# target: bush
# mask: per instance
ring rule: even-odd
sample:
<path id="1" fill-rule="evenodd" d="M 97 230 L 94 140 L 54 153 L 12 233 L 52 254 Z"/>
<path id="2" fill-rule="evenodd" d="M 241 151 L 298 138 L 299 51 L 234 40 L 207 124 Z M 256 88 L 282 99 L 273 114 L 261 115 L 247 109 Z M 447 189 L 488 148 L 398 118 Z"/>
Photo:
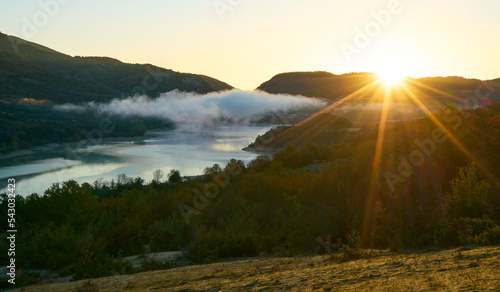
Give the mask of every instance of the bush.
<path id="1" fill-rule="evenodd" d="M 499 227 L 498 225 L 494 227 L 486 230 L 482 233 L 476 237 L 477 243 L 481 245 L 496 245 L 500 244 L 500 225 Z"/>
<path id="2" fill-rule="evenodd" d="M 348 244 L 344 244 L 339 248 L 340 258 L 340 262 L 344 262 L 361 259 L 362 258 L 367 258 L 372 256 L 371 252 L 360 248 L 361 244 L 361 237 L 356 231 L 352 231 L 347 237 Z"/>
<path id="3" fill-rule="evenodd" d="M 199 243 L 193 242 L 189 245 L 188 249 L 187 254 L 188 259 L 195 263 L 208 263 L 217 261 L 219 257 L 218 254 L 217 250 L 212 249 L 209 245 L 203 243 Z"/>
<path id="4" fill-rule="evenodd" d="M 449 211 L 452 216 L 456 218 L 464 217 L 469 218 L 480 218 L 485 214 L 491 214 L 491 203 L 488 198 L 491 186 L 487 180 L 481 180 L 478 178 L 476 166 L 470 165 L 466 167 L 460 168 L 458 177 L 451 181 L 451 187 L 452 191 L 449 195 L 449 204 L 450 208 Z"/>
<path id="5" fill-rule="evenodd" d="M 341 262 L 345 262 L 359 259 L 364 257 L 365 254 L 364 251 L 359 248 L 351 247 L 347 245 L 342 245 L 339 250 L 340 256 L 340 260 Z"/>
<path id="6" fill-rule="evenodd" d="M 90 252 L 86 252 L 83 258 L 69 269 L 73 276 L 73 280 L 77 280 L 110 276 L 111 276 L 115 266 L 115 263 L 113 258 L 107 254 L 101 253 L 94 254 Z"/>
<path id="7" fill-rule="evenodd" d="M 492 245 L 500 243 L 500 226 L 496 225 L 495 222 L 489 219 L 467 218 L 459 218 L 455 227 L 458 232 L 458 237 L 460 244 L 465 245 Z"/>

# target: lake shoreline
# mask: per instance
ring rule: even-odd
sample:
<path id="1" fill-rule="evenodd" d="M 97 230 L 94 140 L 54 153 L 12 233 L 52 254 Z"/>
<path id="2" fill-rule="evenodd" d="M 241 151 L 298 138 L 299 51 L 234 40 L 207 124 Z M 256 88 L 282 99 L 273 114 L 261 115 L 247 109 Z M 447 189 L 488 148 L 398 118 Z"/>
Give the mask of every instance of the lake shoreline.
<path id="1" fill-rule="evenodd" d="M 60 144 L 54 143 L 15 152 L 0 156 L 0 178 L 15 177 L 21 194 L 42 193 L 51 185 L 46 182 L 59 183 L 70 180 L 74 180 L 80 183 L 86 182 L 90 183 L 99 179 L 111 181 L 122 173 L 128 177 L 140 177 L 148 180 L 156 169 L 160 169 L 167 173 L 172 169 L 179 170 L 184 177 L 197 177 L 202 174 L 204 169 L 215 164 L 224 165 L 231 159 L 242 160 L 245 164 L 256 158 L 260 154 L 250 151 L 241 150 L 257 137 L 269 129 L 268 127 L 254 127 L 250 126 L 232 127 L 213 127 L 210 132 L 196 133 L 181 130 L 157 131 L 148 131 L 145 136 L 133 137 L 113 137 L 96 140 L 84 140 L 77 142 Z M 0 183 L 0 190 L 6 187 Z"/>
<path id="2" fill-rule="evenodd" d="M 32 148 L 8 152 L 5 154 L 0 155 L 0 160 L 2 160 L 25 156 L 30 155 L 37 153 L 49 152 L 54 151 L 60 151 L 68 148 L 72 148 L 81 144 L 93 145 L 93 142 L 89 139 L 85 139 L 75 142 L 55 143 L 51 143 L 45 144 L 41 146 L 31 147 Z M 97 145 L 102 144 L 113 142 L 136 142 L 141 141 L 155 137 L 155 135 L 148 133 L 143 136 L 123 137 L 107 137 L 102 139 L 101 143 L 97 143 Z"/>

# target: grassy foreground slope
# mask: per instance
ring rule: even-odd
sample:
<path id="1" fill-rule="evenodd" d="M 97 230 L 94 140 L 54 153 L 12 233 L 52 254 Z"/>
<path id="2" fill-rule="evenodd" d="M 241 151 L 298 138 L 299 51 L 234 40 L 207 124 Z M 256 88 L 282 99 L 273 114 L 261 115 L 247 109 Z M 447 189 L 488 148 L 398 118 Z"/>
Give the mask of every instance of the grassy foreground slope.
<path id="1" fill-rule="evenodd" d="M 463 248 L 436 252 L 394 254 L 387 251 L 377 251 L 369 258 L 346 262 L 341 262 L 334 256 L 325 256 L 285 258 L 254 258 L 204 265 L 183 267 L 160 271 L 149 272 L 133 275 L 116 276 L 68 283 L 32 286 L 15 291 L 347 291 L 433 291 L 498 291 L 500 287 L 500 278 L 498 274 L 500 267 L 500 247 L 470 249 Z"/>

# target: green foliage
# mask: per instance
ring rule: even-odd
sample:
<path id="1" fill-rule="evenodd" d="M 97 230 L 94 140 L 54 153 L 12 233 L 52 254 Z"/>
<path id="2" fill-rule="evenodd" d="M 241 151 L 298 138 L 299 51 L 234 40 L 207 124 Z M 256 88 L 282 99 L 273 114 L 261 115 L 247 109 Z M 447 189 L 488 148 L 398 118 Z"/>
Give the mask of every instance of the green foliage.
<path id="1" fill-rule="evenodd" d="M 458 232 L 458 236 L 459 240 L 462 245 L 495 245 L 500 244 L 500 226 L 493 221 L 489 219 L 469 218 L 460 218 L 454 225 L 455 230 Z"/>
<path id="2" fill-rule="evenodd" d="M 347 244 L 341 244 L 339 251 L 340 258 L 338 259 L 342 262 L 352 261 L 358 259 L 371 257 L 372 253 L 370 251 L 361 249 L 361 237 L 356 231 L 352 231 L 347 238 Z"/>
<path id="3" fill-rule="evenodd" d="M 155 252 L 184 250 L 193 262 L 212 262 L 220 258 L 256 256 L 262 253 L 288 256 L 338 250 L 341 260 L 345 261 L 369 256 L 365 248 L 391 248 L 399 250 L 466 245 L 494 245 L 500 243 L 500 190 L 496 178 L 500 177 L 500 170 L 496 167 L 500 162 L 500 139 L 486 137 L 481 120 L 495 118 L 500 111 L 500 106 L 494 106 L 481 111 L 471 111 L 470 115 L 454 133 L 466 149 L 471 149 L 467 156 L 453 143 L 445 142 L 437 146 L 434 154 L 428 156 L 422 165 L 413 167 L 411 173 L 391 191 L 384 181 L 375 181 L 373 157 L 378 133 L 365 129 L 367 135 L 336 145 L 319 145 L 289 146 L 269 157 L 261 156 L 246 166 L 240 161 L 232 160 L 225 166 L 215 165 L 207 168 L 202 177 L 181 179 L 177 171 L 171 171 L 168 183 L 145 183 L 144 179 L 121 176 L 111 182 L 97 181 L 92 185 L 70 181 L 52 186 L 43 194 L 16 198 L 17 217 L 19 236 L 16 259 L 23 267 L 52 269 L 81 278 L 134 272 L 130 265 L 119 259 L 124 256 L 141 254 L 147 244 Z M 379 161 L 380 173 L 389 170 L 399 175 L 400 158 L 415 150 L 412 140 L 428 137 L 434 129 L 432 121 L 426 119 L 388 125 L 386 142 Z M 188 224 L 179 208 L 181 204 L 194 208 L 193 201 L 206 187 L 215 184 L 218 188 L 217 196 L 210 197 L 207 205 L 191 216 Z M 314 172 L 292 167 L 313 164 L 316 159 L 322 159 L 325 166 Z M 169 268 L 170 263 L 157 262 L 148 258 L 143 269 Z M 0 221 L 7 222 L 6 196 L 0 196 Z M 486 158 L 476 167 L 469 155 L 478 153 Z M 492 123 L 487 130 L 500 135 L 500 124 Z M 411 132 L 408 139 L 394 139 L 406 132 Z M 0 249 L 7 250 L 6 241 L 0 241 Z M 328 238 L 323 245 L 317 238 Z M 0 254 L 0 259 L 6 261 L 6 254 Z M 331 242 L 346 243 L 337 246 Z"/>
<path id="4" fill-rule="evenodd" d="M 144 243 L 147 244 L 152 252 L 169 251 L 175 251 L 179 249 L 179 247 L 183 245 L 183 223 L 182 218 L 172 216 L 167 218 L 156 220 L 152 223 L 141 233 L 140 237 L 144 239 Z"/>
<path id="5" fill-rule="evenodd" d="M 459 172 L 459 176 L 451 182 L 451 187 L 452 191 L 450 195 L 450 200 L 449 202 L 451 215 L 457 218 L 463 217 L 470 218 L 479 218 L 486 214 L 491 214 L 491 205 L 488 199 L 490 188 L 490 183 L 485 180 L 479 180 L 477 176 L 477 170 L 475 166 L 466 166 L 468 167 L 461 168 Z"/>
<path id="6" fill-rule="evenodd" d="M 0 74 L 0 86 L 3 97 L 15 102 L 22 98 L 29 97 L 29 98 L 49 100 L 55 103 L 84 102 L 94 101 L 99 102 L 105 102 L 113 99 L 131 96 L 139 94 L 155 97 L 162 93 L 174 90 L 202 93 L 232 89 L 230 85 L 210 77 L 200 75 L 181 73 L 147 64 L 131 64 L 123 63 L 118 60 L 106 57 L 73 57 L 60 53 L 37 44 L 0 33 L 0 62 L 2 70 Z M 18 42 L 23 44 L 18 46 Z"/>
<path id="7" fill-rule="evenodd" d="M 178 170 L 172 169 L 168 175 L 168 182 L 171 184 L 176 184 L 181 182 L 182 180 L 182 178 L 180 172 Z"/>
<path id="8" fill-rule="evenodd" d="M 348 245 L 342 245 L 339 249 L 340 258 L 340 262 L 346 262 L 356 260 L 363 258 L 367 258 L 371 256 L 370 252 L 359 248 L 355 248 L 351 247 Z"/>
<path id="9" fill-rule="evenodd" d="M 281 73 L 276 75 L 269 80 L 260 85 L 257 89 L 265 92 L 277 94 L 287 94 L 326 98 L 335 101 L 342 97 L 350 95 L 354 92 L 356 92 L 355 96 L 350 96 L 349 101 L 351 102 L 357 99 L 368 99 L 382 102 L 383 95 L 378 92 L 380 86 L 372 86 L 379 81 L 379 77 L 373 73 L 356 72 L 338 75 L 322 71 L 314 72 L 295 72 Z M 445 105 L 450 102 L 449 95 L 458 96 L 466 94 L 463 92 L 472 92 L 484 86 L 481 80 L 475 79 L 468 79 L 461 77 L 451 76 L 449 77 L 435 77 L 419 78 L 412 86 L 417 87 L 419 92 L 423 95 L 433 95 L 433 100 L 421 99 L 426 107 L 432 104 L 438 104 Z M 399 91 L 397 95 L 397 102 L 413 102 L 411 98 Z M 490 84 L 496 90 L 491 94 L 498 97 L 498 85 Z M 443 92 L 442 94 L 436 94 L 436 90 Z"/>
<path id="10" fill-rule="evenodd" d="M 75 114 L 74 112 L 57 111 L 49 104 L 5 104 L 0 102 L 0 111 L 9 114 L 0 116 L 0 149 L 0 153 L 4 153 L 52 143 L 63 143 L 80 141 L 82 147 L 101 143 L 103 138 L 120 137 L 143 136 L 147 129 L 174 128 L 173 122 L 152 118 L 127 118 L 115 116 L 105 116 L 94 111 L 89 110 Z M 109 119 L 109 125 L 100 123 Z M 86 143 L 80 140 L 90 139 Z"/>
<path id="11" fill-rule="evenodd" d="M 82 257 L 70 267 L 69 272 L 73 275 L 73 280 L 77 280 L 110 276 L 115 267 L 115 263 L 113 258 L 109 255 L 102 253 L 94 253 L 85 251 Z"/>
<path id="12" fill-rule="evenodd" d="M 130 136 L 144 136 L 144 135 L 146 131 L 146 126 L 142 124 L 138 124 L 140 125 L 135 125 L 130 131 Z"/>

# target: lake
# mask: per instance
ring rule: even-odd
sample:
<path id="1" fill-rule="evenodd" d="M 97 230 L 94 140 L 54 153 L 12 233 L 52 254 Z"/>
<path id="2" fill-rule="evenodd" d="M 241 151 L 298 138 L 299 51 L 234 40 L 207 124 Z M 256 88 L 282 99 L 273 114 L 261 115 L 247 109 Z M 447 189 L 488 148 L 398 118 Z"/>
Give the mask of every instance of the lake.
<path id="1" fill-rule="evenodd" d="M 182 176 L 193 176 L 201 174 L 204 169 L 217 163 L 223 168 L 232 157 L 247 163 L 258 155 L 241 150 L 261 135 L 267 131 L 273 126 L 224 126 L 220 125 L 200 130 L 172 130 L 147 132 L 148 138 L 132 141 L 105 142 L 101 144 L 77 149 L 48 151 L 40 151 L 19 157 L 0 159 L 0 193 L 6 192 L 8 178 L 16 178 L 16 193 L 25 196 L 34 193 L 41 194 L 53 184 L 63 182 L 72 179 L 80 183 L 87 182 L 92 183 L 96 180 L 101 179 L 109 181 L 116 179 L 119 174 L 124 174 L 129 177 L 140 177 L 148 181 L 152 180 L 154 170 L 159 169 L 163 170 L 166 176 L 172 168 L 180 171 Z"/>

